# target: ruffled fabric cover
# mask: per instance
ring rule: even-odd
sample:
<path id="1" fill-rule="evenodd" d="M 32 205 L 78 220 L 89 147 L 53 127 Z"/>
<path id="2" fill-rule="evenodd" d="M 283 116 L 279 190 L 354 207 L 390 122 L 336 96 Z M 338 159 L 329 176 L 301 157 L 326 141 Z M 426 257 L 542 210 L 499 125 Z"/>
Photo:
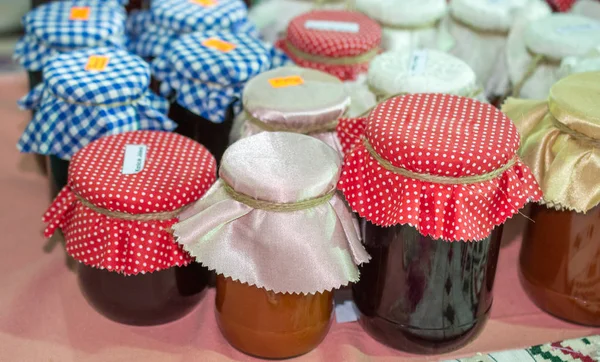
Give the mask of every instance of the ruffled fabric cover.
<path id="1" fill-rule="evenodd" d="M 406 1 L 384 0 L 356 0 L 355 5 L 357 10 L 364 13 L 381 24 L 382 28 L 382 48 L 391 51 L 407 51 L 424 48 L 437 49 L 448 51 L 452 45 L 452 40 L 445 28 L 439 28 L 441 18 L 447 13 L 447 2 L 443 0 L 410 0 Z"/>
<path id="2" fill-rule="evenodd" d="M 600 48 L 600 22 L 579 16 L 568 14 L 548 14 L 548 10 L 539 9 L 538 12 L 533 12 L 529 15 L 527 23 L 512 30 L 508 45 L 508 59 L 510 79 L 513 85 L 520 82 L 530 66 L 535 54 L 543 55 L 547 58 L 537 66 L 534 72 L 523 85 L 519 97 L 529 99 L 545 99 L 552 85 L 562 77 L 559 68 L 563 58 L 584 56 L 595 49 Z"/>
<path id="3" fill-rule="evenodd" d="M 56 56 L 44 68 L 45 82 L 36 87 L 18 103 L 22 110 L 35 110 L 34 116 L 19 140 L 17 147 L 21 152 L 54 155 L 62 159 L 68 160 L 78 151 L 92 141 L 105 136 L 136 130 L 158 130 L 173 131 L 177 125 L 166 116 L 169 105 L 167 100 L 149 91 L 150 73 L 148 65 L 139 57 L 129 54 L 124 50 L 105 48 L 91 48 Z M 93 54 L 110 57 L 106 70 L 102 72 L 89 72 L 84 69 L 89 59 Z"/>
<path id="4" fill-rule="evenodd" d="M 109 210 L 134 214 L 176 210 L 199 199 L 216 180 L 216 161 L 204 147 L 182 136 L 173 133 L 149 131 L 137 131 L 103 138 L 92 143 L 74 156 L 70 164 L 68 185 L 61 191 L 44 215 L 43 221 L 48 225 L 44 232 L 46 237 L 52 236 L 57 229 L 61 229 L 64 235 L 68 254 L 86 265 L 128 275 L 159 271 L 175 266 L 183 266 L 194 260 L 176 243 L 168 230 L 177 220 L 130 221 L 107 216 L 94 211 L 82 204 L 77 195 L 99 207 Z M 147 145 L 147 154 L 143 171 L 128 175 L 121 174 L 125 145 Z"/>
<path id="5" fill-rule="evenodd" d="M 600 138 L 600 114 L 597 105 L 600 101 L 600 72 L 574 74 L 559 81 L 552 87 L 547 101 L 527 100 L 509 98 L 502 108 L 514 122 L 522 136 L 522 146 L 519 152 L 524 161 L 532 170 L 544 193 L 544 202 L 547 206 L 559 209 L 566 209 L 584 213 L 600 204 L 600 190 L 598 186 L 600 171 L 600 151 L 598 147 Z M 580 134 L 579 138 L 556 127 L 556 122 Z M 581 141 L 582 137 L 590 141 Z M 594 146 L 591 140 L 595 140 Z"/>
<path id="6" fill-rule="evenodd" d="M 509 119 L 490 105 L 467 98 L 438 94 L 417 94 L 393 98 L 381 104 L 369 115 L 364 133 L 365 120 L 340 121 L 338 126 L 339 136 L 348 153 L 345 158 L 343 172 L 338 186 L 355 212 L 372 223 L 382 226 L 405 224 L 415 227 L 422 235 L 449 241 L 477 241 L 486 238 L 496 226 L 501 225 L 527 203 L 541 199 L 541 191 L 529 169 L 518 159 L 500 175 L 489 180 L 467 184 L 450 184 L 431 182 L 398 174 L 386 169 L 375 159 L 362 142 L 364 137 L 378 154 L 394 166 L 416 173 L 459 178 L 489 173 L 507 164 L 514 158 L 519 145 L 519 135 Z"/>
<path id="7" fill-rule="evenodd" d="M 505 94 L 509 87 L 508 67 L 506 63 L 506 44 L 508 33 L 518 14 L 524 12 L 529 1 L 525 0 L 489 2 L 482 2 L 478 0 L 453 0 L 450 4 L 450 14 L 444 21 L 443 26 L 447 27 L 455 42 L 450 53 L 465 61 L 474 70 L 478 80 L 483 84 L 486 96 L 490 99 Z"/>
<path id="8" fill-rule="evenodd" d="M 224 154 L 220 171 L 221 178 L 201 200 L 181 214 L 179 223 L 173 226 L 177 241 L 204 266 L 234 280 L 278 293 L 312 294 L 334 289 L 359 279 L 358 265 L 371 259 L 361 245 L 357 223 L 340 194 L 335 194 L 330 201 L 308 209 L 289 212 L 278 212 L 256 209 L 233 199 L 224 188 L 224 180 L 237 191 L 258 200 L 283 203 L 291 203 L 321 196 L 334 189 L 339 175 L 341 161 L 332 149 L 317 139 L 299 134 L 276 132 L 264 132 L 234 143 Z"/>

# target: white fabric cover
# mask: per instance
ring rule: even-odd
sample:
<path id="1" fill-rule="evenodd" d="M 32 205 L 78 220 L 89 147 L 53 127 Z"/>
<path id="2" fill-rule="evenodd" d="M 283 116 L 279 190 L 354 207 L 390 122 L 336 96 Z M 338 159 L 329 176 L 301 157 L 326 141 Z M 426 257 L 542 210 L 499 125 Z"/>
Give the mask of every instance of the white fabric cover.
<path id="1" fill-rule="evenodd" d="M 439 21 L 445 14 L 447 10 L 446 0 L 355 0 L 356 9 L 364 13 L 380 23 L 383 31 L 382 46 L 385 50 L 406 51 L 417 48 L 434 48 L 444 50 L 449 50 L 451 46 L 451 41 L 448 33 L 439 27 Z M 432 26 L 416 29 L 397 29 L 404 27 L 409 28 L 422 26 L 433 22 Z"/>
<path id="2" fill-rule="evenodd" d="M 562 78 L 572 74 L 585 72 L 600 71 L 600 48 L 594 50 L 588 54 L 584 56 L 577 57 L 575 56 L 571 57 L 567 57 L 562 60 L 558 73 L 559 77 Z"/>
<path id="3" fill-rule="evenodd" d="M 564 72 L 560 70 L 560 63 L 564 58 L 585 56 L 595 49 L 600 46 L 600 22 L 572 14 L 552 14 L 544 16 L 538 13 L 541 17 L 525 26 L 521 24 L 513 29 L 509 38 L 507 56 L 510 78 L 513 85 L 519 83 L 528 69 L 535 54 L 545 55 L 549 60 L 539 64 L 532 76 L 526 81 L 521 90 L 519 98 L 536 99 L 543 99 L 547 97 L 550 87 L 559 79 L 564 76 Z"/>
<path id="4" fill-rule="evenodd" d="M 595 19 L 600 21 L 600 3 L 596 0 L 578 0 L 573 6 L 570 11 L 573 14 L 579 15 Z"/>
<path id="5" fill-rule="evenodd" d="M 509 31 L 519 13 L 523 12 L 527 7 L 529 0 L 453 0 L 450 4 L 450 12 L 443 25 L 447 27 L 455 42 L 451 53 L 463 60 L 474 70 L 478 80 L 484 85 L 485 92 L 488 98 L 504 95 L 508 89 L 509 83 L 505 53 L 506 42 Z M 466 27 L 453 19 L 456 19 L 470 26 Z M 476 32 L 469 27 L 482 30 Z"/>

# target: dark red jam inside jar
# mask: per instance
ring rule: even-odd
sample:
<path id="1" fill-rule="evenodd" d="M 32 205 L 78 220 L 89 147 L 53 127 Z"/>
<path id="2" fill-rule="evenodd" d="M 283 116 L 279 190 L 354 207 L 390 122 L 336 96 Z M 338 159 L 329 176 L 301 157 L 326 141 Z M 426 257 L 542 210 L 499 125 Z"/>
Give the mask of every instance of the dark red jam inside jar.
<path id="1" fill-rule="evenodd" d="M 414 228 L 408 225 L 400 225 L 384 228 L 363 220 L 362 225 L 363 238 L 367 252 L 371 255 L 372 260 L 360 268 L 361 278 L 353 287 L 354 300 L 361 314 L 360 323 L 371 336 L 388 346 L 413 353 L 436 354 L 455 350 L 467 344 L 478 336 L 488 319 L 492 302 L 492 294 L 502 231 L 502 226 L 496 228 L 488 238 L 477 242 L 435 240 L 422 235 Z"/>
<path id="2" fill-rule="evenodd" d="M 95 310 L 111 320 L 124 324 L 142 326 L 164 324 L 178 319 L 188 314 L 198 303 L 201 299 L 208 282 L 209 274 L 207 269 L 196 263 L 181 267 L 175 267 L 151 273 L 132 275 L 125 275 L 80 264 L 78 268 L 79 285 L 85 297 Z"/>

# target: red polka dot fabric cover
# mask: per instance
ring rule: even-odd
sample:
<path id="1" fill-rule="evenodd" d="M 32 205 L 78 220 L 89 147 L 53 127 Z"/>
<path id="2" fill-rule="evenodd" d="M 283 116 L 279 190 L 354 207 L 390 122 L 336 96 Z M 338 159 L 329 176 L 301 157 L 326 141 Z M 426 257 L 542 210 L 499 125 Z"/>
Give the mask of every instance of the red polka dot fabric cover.
<path id="1" fill-rule="evenodd" d="M 557 11 L 562 12 L 566 12 L 573 6 L 576 1 L 577 0 L 547 0 L 547 1 L 552 8 Z"/>
<path id="2" fill-rule="evenodd" d="M 357 12 L 337 10 L 318 10 L 306 13 L 295 18 L 289 24 L 287 29 L 286 38 L 277 42 L 277 46 L 282 49 L 298 66 L 320 70 L 335 76 L 344 81 L 355 80 L 359 75 L 368 72 L 369 62 L 346 65 L 338 65 L 326 64 L 303 59 L 291 53 L 287 47 L 288 42 L 297 49 L 308 54 L 330 58 L 351 57 L 358 56 L 378 48 L 381 42 L 382 32 L 379 24 L 365 15 Z M 358 32 L 346 31 L 325 30 L 310 28 L 305 25 L 310 21 L 327 21 L 358 24 Z"/>
<path id="3" fill-rule="evenodd" d="M 392 98 L 374 109 L 365 121 L 343 119 L 338 127 L 349 153 L 345 157 L 343 171 L 338 186 L 355 212 L 372 223 L 382 226 L 408 224 L 418 229 L 421 234 L 435 239 L 477 241 L 486 238 L 496 226 L 502 224 L 528 202 L 540 200 L 542 193 L 530 170 L 516 156 L 520 138 L 516 128 L 506 116 L 492 106 L 464 97 L 440 94 L 415 94 Z M 373 150 L 392 165 L 422 175 L 431 175 L 455 178 L 488 174 L 515 159 L 515 164 L 496 177 L 485 181 L 466 184 L 436 183 L 404 176 L 384 168 L 369 152 L 363 142 L 352 142 L 360 133 L 372 146 Z"/>
<path id="4" fill-rule="evenodd" d="M 158 271 L 171 267 L 187 265 L 193 260 L 174 240 L 172 235 L 166 231 L 177 221 L 176 217 L 167 220 L 133 221 L 110 217 L 94 211 L 82 204 L 77 195 L 99 208 L 129 214 L 146 214 L 177 210 L 198 200 L 216 180 L 216 162 L 213 156 L 200 144 L 177 134 L 158 131 L 137 131 L 106 137 L 93 142 L 75 154 L 70 163 L 68 184 L 59 194 L 42 219 L 48 224 L 45 233 L 46 237 L 50 237 L 58 227 L 63 230 L 67 252 L 75 259 L 87 265 L 129 275 Z M 134 174 L 122 174 L 126 145 L 145 145 L 147 150 L 143 170 Z"/>

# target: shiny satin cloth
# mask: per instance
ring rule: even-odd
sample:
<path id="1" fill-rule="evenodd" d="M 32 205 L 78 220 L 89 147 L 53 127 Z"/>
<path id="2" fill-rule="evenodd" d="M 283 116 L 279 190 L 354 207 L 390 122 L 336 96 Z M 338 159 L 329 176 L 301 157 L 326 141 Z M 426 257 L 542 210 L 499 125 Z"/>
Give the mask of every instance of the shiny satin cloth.
<path id="1" fill-rule="evenodd" d="M 520 152 L 521 158 L 530 168 L 541 186 L 544 196 L 544 203 L 551 207 L 582 212 L 586 212 L 600 203 L 600 127 L 600 72 L 574 74 L 561 80 L 552 87 L 547 101 L 524 100 L 511 98 L 507 100 L 502 109 L 515 123 L 522 137 Z"/>
<path id="2" fill-rule="evenodd" d="M 202 199 L 181 214 L 179 223 L 173 226 L 175 238 L 197 261 L 220 274 L 235 280 L 279 293 L 311 294 L 340 287 L 359 280 L 358 266 L 370 259 L 360 241 L 358 224 L 339 192 L 320 205 L 307 209 L 289 212 L 280 212 L 257 209 L 233 199 L 223 186 L 227 183 L 238 193 L 247 195 L 255 199 L 277 203 L 292 203 L 322 196 L 335 188 L 340 172 L 341 162 L 335 151 L 319 140 L 305 135 L 282 132 L 264 132 L 238 141 L 227 150 L 223 157 L 220 170 L 220 178 Z"/>

